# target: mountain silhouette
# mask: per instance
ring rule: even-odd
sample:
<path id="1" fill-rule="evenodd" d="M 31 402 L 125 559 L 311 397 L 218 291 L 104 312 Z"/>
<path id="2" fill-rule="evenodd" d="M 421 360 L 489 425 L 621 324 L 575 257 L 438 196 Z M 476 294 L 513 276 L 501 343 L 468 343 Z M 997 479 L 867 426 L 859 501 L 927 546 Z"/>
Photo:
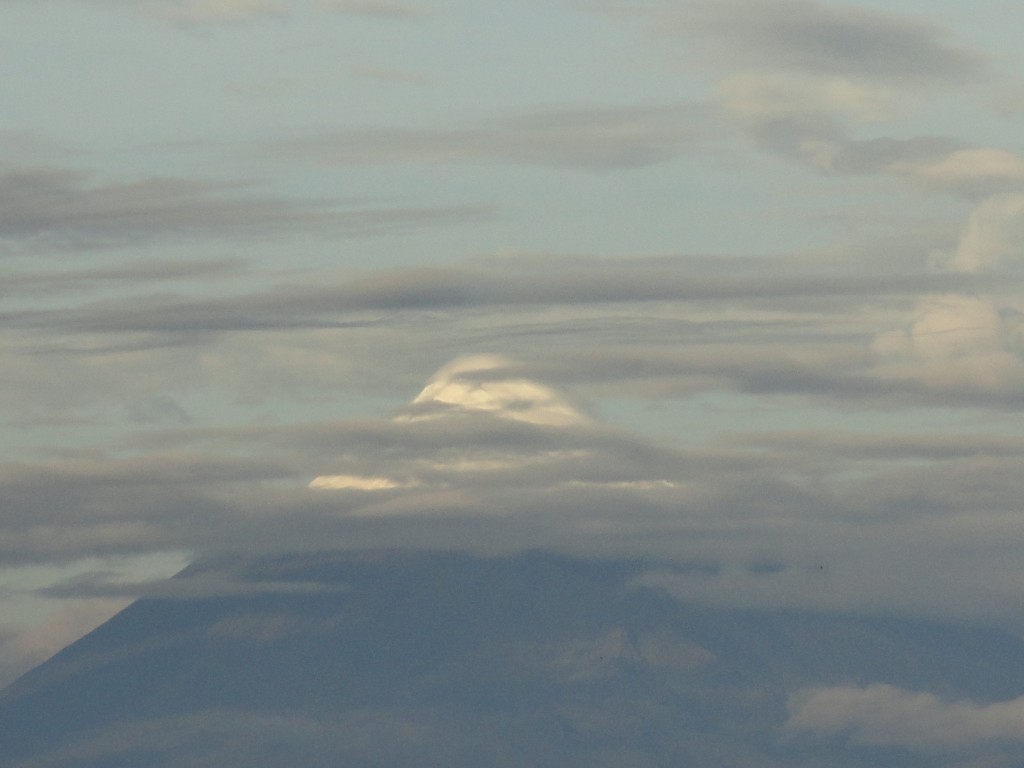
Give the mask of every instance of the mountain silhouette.
<path id="1" fill-rule="evenodd" d="M 538 552 L 492 557 L 450 552 L 366 551 L 275 556 L 197 564 L 176 577 L 180 584 L 227 572 L 245 588 L 230 594 L 140 600 L 18 680 L 0 696 L 0 764 L 14 768 L 366 768 L 382 766 L 621 766 L 903 768 L 1024 765 L 1023 743 L 996 739 L 939 750 L 852 738 L 848 732 L 804 733 L 791 725 L 792 701 L 801 691 L 882 684 L 950 701 L 1001 702 L 1024 694 L 1024 641 L 1002 630 L 935 622 L 786 611 L 738 610 L 681 602 L 661 590 L 640 586 L 640 576 L 659 564 L 636 560 L 592 559 Z"/>

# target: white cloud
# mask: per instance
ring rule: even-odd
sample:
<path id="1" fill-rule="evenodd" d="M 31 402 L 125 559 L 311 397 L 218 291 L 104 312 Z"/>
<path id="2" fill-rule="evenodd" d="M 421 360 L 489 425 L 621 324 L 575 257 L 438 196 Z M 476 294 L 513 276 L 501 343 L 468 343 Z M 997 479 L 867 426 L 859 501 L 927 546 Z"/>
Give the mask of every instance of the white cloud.
<path id="1" fill-rule="evenodd" d="M 485 413 L 499 418 L 546 426 L 566 426 L 587 424 L 589 420 L 554 390 L 529 379 L 508 377 L 506 370 L 514 365 L 511 360 L 495 355 L 478 355 L 459 358 L 438 371 L 414 400 L 411 412 L 398 418 L 410 421 L 460 413 Z"/>
<path id="2" fill-rule="evenodd" d="M 865 687 L 834 687 L 801 692 L 793 696 L 789 703 L 790 714 L 786 725 L 793 730 L 833 735 L 846 734 L 854 743 L 877 746 L 897 746 L 920 750 L 943 750 L 969 747 L 997 741 L 1024 741 L 1024 697 L 992 704 L 981 704 L 971 701 L 945 701 L 930 693 L 911 691 L 884 684 L 875 684 Z"/>
<path id="3" fill-rule="evenodd" d="M 935 391 L 1010 396 L 1024 394 L 1024 313 L 1019 299 L 1004 290 L 999 293 L 930 295 L 917 301 L 907 327 L 878 334 L 872 346 L 881 361 L 876 372 L 884 378 L 915 381 Z M 1005 273 L 1021 262 L 1024 249 L 1024 193 L 1011 193 L 989 196 L 973 210 L 954 251 L 935 259 L 937 266 L 951 273 L 975 275 Z M 1015 154 L 989 150 L 963 150 L 910 171 L 924 178 L 954 184 L 980 180 L 989 185 L 1002 168 L 1005 179 L 1018 175 L 1024 181 L 1024 159 Z"/>
<path id="4" fill-rule="evenodd" d="M 483 491 L 521 482 L 527 474 L 536 488 L 572 488 L 646 492 L 678 488 L 677 482 L 641 472 L 639 477 L 627 459 L 608 458 L 609 446 L 598 447 L 609 435 L 553 389 L 534 380 L 512 375 L 516 363 L 497 355 L 461 356 L 438 371 L 405 411 L 391 421 L 407 438 L 408 442 L 422 444 L 423 437 L 415 438 L 414 434 L 436 425 L 450 424 L 452 431 L 465 424 L 486 438 L 482 445 L 462 444 L 453 436 L 431 431 L 433 443 L 428 455 L 394 453 L 386 474 L 368 475 L 357 472 L 316 476 L 308 487 L 318 490 L 348 490 L 441 489 L 463 484 Z M 592 448 L 575 447 L 580 440 Z"/>
<path id="5" fill-rule="evenodd" d="M 962 234 L 951 264 L 956 271 L 971 272 L 988 271 L 1019 264 L 1024 256 L 1024 193 L 1010 193 L 990 197 L 977 206 L 971 215 L 967 225 Z M 1013 168 L 1024 176 L 1024 161 L 1017 157 Z"/>
<path id="6" fill-rule="evenodd" d="M 896 173 L 903 173 L 926 186 L 957 191 L 970 196 L 986 195 L 1006 186 L 1019 187 L 1024 183 L 1024 157 L 1016 153 L 994 148 L 965 148 L 922 162 L 896 162 L 889 169 Z M 969 258 L 967 263 L 956 265 L 971 272 Z"/>
<path id="7" fill-rule="evenodd" d="M 403 487 L 408 487 L 410 485 L 387 477 L 379 476 L 363 476 L 347 474 L 340 475 L 328 475 L 315 477 L 309 484 L 309 488 L 321 490 L 360 490 L 367 491 L 388 490 Z"/>
<path id="8" fill-rule="evenodd" d="M 618 490 L 636 490 L 643 491 L 672 489 L 680 487 L 679 483 L 667 480 L 645 480 L 635 481 L 631 480 L 617 481 L 590 481 L 574 480 L 565 484 L 572 487 L 595 488 L 602 488 Z"/>
<path id="9" fill-rule="evenodd" d="M 795 114 L 838 113 L 866 122 L 885 120 L 906 112 L 916 100 L 908 100 L 906 94 L 899 88 L 862 82 L 839 76 L 823 77 L 819 75 L 770 72 L 742 72 L 723 77 L 719 86 L 723 103 L 732 114 L 747 120 L 768 120 Z"/>
<path id="10" fill-rule="evenodd" d="M 927 297 L 917 304 L 909 329 L 880 333 L 872 347 L 882 360 L 878 373 L 884 378 L 915 380 L 930 388 L 946 391 L 973 391 L 997 394 L 1006 394 L 1024 391 L 1024 316 L 1013 307 L 1001 307 L 993 299 L 979 296 L 950 294 Z"/>
<path id="11" fill-rule="evenodd" d="M 853 139 L 851 126 L 890 122 L 906 116 L 925 102 L 927 92 L 898 81 L 847 76 L 813 71 L 801 72 L 767 69 L 728 73 L 718 81 L 718 98 L 724 110 L 744 131 L 756 146 L 767 151 L 789 157 L 822 173 L 862 174 L 883 172 L 908 174 L 937 155 L 944 156 L 953 150 L 957 142 L 935 137 L 917 137 L 899 139 L 883 136 L 864 139 Z"/>
<path id="12" fill-rule="evenodd" d="M 461 415 L 479 415 L 539 426 L 564 427 L 586 425 L 589 421 L 553 389 L 528 379 L 508 377 L 507 370 L 515 364 L 508 359 L 494 354 L 459 357 L 438 371 L 414 400 L 409 410 L 393 419 L 399 425 Z M 414 460 L 411 469 L 435 476 L 434 485 L 446 485 L 445 475 L 511 471 L 539 461 L 577 458 L 582 454 L 571 451 L 546 451 L 534 456 L 516 454 L 513 450 L 493 455 L 467 455 Z M 399 480 L 392 477 L 355 474 L 319 475 L 308 484 L 311 489 L 376 491 L 418 487 L 426 481 L 420 478 Z"/>

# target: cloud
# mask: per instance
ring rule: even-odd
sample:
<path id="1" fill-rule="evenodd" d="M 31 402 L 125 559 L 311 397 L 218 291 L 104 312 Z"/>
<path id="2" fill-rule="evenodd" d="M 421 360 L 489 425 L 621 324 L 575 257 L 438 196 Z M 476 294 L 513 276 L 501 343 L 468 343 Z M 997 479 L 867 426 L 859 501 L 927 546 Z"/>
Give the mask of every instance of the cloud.
<path id="1" fill-rule="evenodd" d="M 731 439 L 750 445 L 760 445 L 774 453 L 798 452 L 826 457 L 843 457 L 864 460 L 952 460 L 983 456 L 1015 457 L 1024 455 L 1024 442 L 1018 439 L 992 435 L 965 435 L 943 434 L 930 435 L 841 433 L 810 430 L 796 430 L 785 432 L 734 435 Z"/>
<path id="2" fill-rule="evenodd" d="M 942 42 L 943 30 L 911 17 L 859 8 L 831 6 L 809 0 L 764 3 L 753 0 L 739 0 L 730 2 L 689 4 L 666 15 L 677 22 L 672 29 L 684 36 L 716 67 L 725 70 L 719 84 L 723 107 L 749 131 L 759 145 L 794 156 L 821 170 L 842 170 L 845 165 L 858 172 L 876 143 L 853 141 L 847 136 L 843 118 L 867 124 L 886 120 L 905 112 L 935 86 L 976 79 L 981 73 L 982 57 Z M 929 140 L 888 141 L 885 152 L 893 159 Z"/>
<path id="3" fill-rule="evenodd" d="M 781 194 L 742 208 L 724 228 L 768 227 L 776 241 L 747 237 L 752 255 L 580 256 L 522 253 L 460 261 L 458 254 L 559 238 L 603 214 L 579 199 L 545 213 L 548 225 L 564 212 L 562 230 L 514 230 L 514 210 L 496 231 L 446 231 L 399 242 L 348 240 L 484 220 L 494 212 L 467 201 L 297 197 L 275 182 L 79 171 L 70 155 L 25 148 L 34 159 L 0 169 L 0 237 L 11 268 L 1 286 L 0 388 L 11 458 L 0 466 L 0 552 L 8 563 L 39 563 L 170 550 L 200 555 L 363 546 L 500 548 L 546 547 L 707 563 L 705 571 L 671 572 L 673 593 L 728 604 L 1020 617 L 1020 445 L 981 434 L 1012 431 L 1005 414 L 1024 405 L 1024 329 L 1016 281 L 1024 173 L 1020 153 L 938 135 L 961 90 L 986 86 L 988 63 L 939 27 L 886 11 L 788 0 L 777 2 L 629 3 L 714 83 L 698 97 L 668 94 L 636 56 L 608 89 L 635 88 L 614 103 L 579 103 L 530 105 L 438 122 L 380 118 L 426 90 L 391 88 L 366 122 L 331 126 L 314 120 L 235 159 L 274 176 L 291 191 L 332 184 L 424 190 L 440 166 L 457 166 L 467 184 L 505 166 L 532 167 L 517 182 L 594 179 L 649 218 L 633 245 L 680 236 L 680 247 L 714 247 L 716 187 L 679 159 L 714 154 L 718 181 L 780 170 L 736 144 L 738 138 L 828 178 L 783 169 L 776 182 L 815 196 L 812 204 Z M 325 23 L 410 31 L 435 5 L 408 1 L 95 2 L 213 33 L 222 43 L 269 44 Z M 790 226 L 824 209 L 860 218 L 846 245 L 775 254 L 787 242 L 818 241 L 822 231 Z M 156 594 L 155 584 L 61 584 L 76 594 Z M 400 79 L 418 63 L 381 60 L 362 75 Z M 673 447 L 605 425 L 634 423 L 673 442 Z M 967 197 L 974 213 L 960 200 L 920 203 L 921 190 Z M 32 257 L 89 248 L 74 264 Z M 625 16 L 593 33 L 635 31 Z M 930 418 L 944 436 L 912 431 Z M 11 158 L 31 142 L 10 135 Z M 260 80 L 261 72 L 234 69 L 230 77 Z M 678 88 L 702 90 L 688 74 Z"/>
<path id="4" fill-rule="evenodd" d="M 908 180 L 924 190 L 950 193 L 973 200 L 1024 187 L 1024 161 L 1018 153 L 992 147 L 966 147 L 961 141 L 941 136 L 918 136 L 898 139 L 886 136 L 863 139 L 853 139 L 851 124 L 871 124 L 892 121 L 923 101 L 922 93 L 905 91 L 901 85 L 874 85 L 812 75 L 770 72 L 739 72 L 723 77 L 718 85 L 722 107 L 743 130 L 757 148 L 790 158 L 819 172 L 836 175 L 885 174 Z"/>
<path id="5" fill-rule="evenodd" d="M 1024 742 L 1024 697 L 1002 702 L 983 704 L 965 700 L 946 701 L 931 693 L 911 691 L 883 684 L 873 684 L 865 687 L 839 687 L 807 690 L 794 695 L 790 700 L 787 727 L 793 731 L 845 736 L 855 744 L 875 746 L 895 746 L 926 751 L 960 750 L 995 742 Z"/>
<path id="6" fill-rule="evenodd" d="M 38 623 L 26 629 L 5 631 L 0 637 L 0 687 L 4 686 L 25 672 L 46 660 L 66 646 L 101 624 L 123 609 L 130 601 L 126 598 L 93 598 L 75 599 L 53 611 Z"/>
<path id="7" fill-rule="evenodd" d="M 125 403 L 125 411 L 129 419 L 137 423 L 150 424 L 188 424 L 193 420 L 186 410 L 171 396 L 164 394 L 158 394 L 145 398 Z"/>
<path id="8" fill-rule="evenodd" d="M 423 9 L 413 4 L 397 2 L 390 0 L 320 0 L 316 7 L 325 10 L 371 16 L 401 18 L 419 17 L 425 13 Z"/>
<path id="9" fill-rule="evenodd" d="M 478 355 L 460 358 L 446 365 L 433 376 L 419 395 L 413 400 L 412 408 L 400 418 L 408 420 L 439 417 L 445 414 L 482 412 L 500 418 L 540 425 L 555 426 L 584 425 L 588 420 L 557 392 L 537 382 L 521 378 L 510 378 L 507 371 L 515 364 L 509 359 L 496 355 Z"/>
<path id="10" fill-rule="evenodd" d="M 95 555 L 106 556 L 190 549 L 188 526 L 194 524 L 205 529 L 208 536 L 218 537 L 216 515 L 234 505 L 219 498 L 220 494 L 246 496 L 245 487 L 290 475 L 286 467 L 240 457 L 232 458 L 181 454 L 119 460 L 105 458 L 24 464 L 10 462 L 0 465 L 0 484 L 10 503 L 1 522 L 4 532 L 0 550 L 5 563 L 17 563 L 38 560 L 56 562 Z M 133 503 L 123 492 L 134 487 L 138 495 Z"/>
<path id="11" fill-rule="evenodd" d="M 450 524 L 477 538 L 466 517 L 506 519 L 529 494 L 579 495 L 584 500 L 597 489 L 611 490 L 622 499 L 652 497 L 677 487 L 665 474 L 673 471 L 671 454 L 593 424 L 554 390 L 509 372 L 511 363 L 495 356 L 457 360 L 431 381 L 412 408 L 391 421 L 341 424 L 297 431 L 294 440 L 280 430 L 220 434 L 220 458 L 181 450 L 131 459 L 108 458 L 6 467 L 0 473 L 0 486 L 8 503 L 1 525 L 6 559 L 60 559 L 87 552 L 106 555 L 177 548 L 214 553 L 247 540 L 247 546 L 295 548 L 337 546 L 344 542 L 384 545 L 394 543 L 384 529 L 354 521 L 414 516 L 436 530 L 423 541 L 467 542 L 464 537 L 451 538 Z M 271 462 L 245 455 L 280 455 L 287 442 L 288 462 Z M 270 537 L 254 536 L 255 529 L 242 533 L 261 518 Z M 307 485 L 337 493 L 310 495 Z M 185 427 L 173 430 L 188 444 Z M 289 533 L 281 537 L 280 526 L 287 518 Z M 123 496 L 117 489 L 130 487 L 138 492 Z M 572 515 L 564 521 L 568 531 L 576 525 Z M 516 501 L 516 488 L 531 489 Z M 453 492 L 466 500 L 452 505 Z M 500 539 L 503 523 L 492 534 Z M 193 439 L 204 442 L 203 429 Z"/>
<path id="12" fill-rule="evenodd" d="M 349 272 L 334 279 L 319 274 L 315 282 L 280 284 L 254 293 L 206 300 L 153 296 L 83 305 L 72 309 L 16 313 L 7 318 L 10 327 L 62 329 L 78 333 L 111 333 L 240 330 L 269 328 L 330 327 L 353 322 L 377 323 L 375 312 L 489 309 L 502 312 L 522 306 L 535 313 L 540 306 L 575 306 L 673 302 L 714 303 L 724 302 L 779 303 L 791 307 L 794 300 L 904 296 L 985 285 L 985 280 L 967 274 L 931 273 L 920 270 L 875 274 L 799 269 L 772 260 L 726 260 L 719 264 L 695 256 L 654 259 L 584 259 L 552 256 L 545 262 L 511 268 L 501 260 L 460 265 L 387 269 L 354 275 Z"/>
<path id="13" fill-rule="evenodd" d="M 105 456 L 94 450 L 89 460 L 68 457 L 0 466 L 0 493 L 6 502 L 0 521 L 0 554 L 9 563 L 58 562 L 74 558 L 174 551 L 207 556 L 369 547 L 459 549 L 508 553 L 536 547 L 579 554 L 646 557 L 666 565 L 649 583 L 682 598 L 729 605 L 907 612 L 916 615 L 1016 618 L 1022 582 L 1011 553 L 1023 545 L 1017 520 L 1024 479 L 1018 469 L 1024 450 L 1019 441 L 895 434 L 886 440 L 866 434 L 734 434 L 671 447 L 590 421 L 554 425 L 503 417 L 501 409 L 469 409 L 457 403 L 439 403 L 443 415 L 425 419 L 318 420 L 239 427 L 186 425 L 137 432 Z M 466 382 L 530 381 L 539 368 L 525 364 L 495 368 L 462 362 L 449 370 L 465 370 Z M 97 577 L 57 586 L 63 596 L 154 592 L 150 584 L 116 583 Z M 344 477 L 346 487 L 326 491 L 308 485 L 316 478 Z M 572 402 L 550 385 L 540 385 L 563 402 Z M 206 586 L 221 591 L 231 588 L 230 579 Z"/>
<path id="14" fill-rule="evenodd" d="M 851 138 L 847 122 L 873 123 L 889 119 L 906 110 L 918 97 L 906 94 L 900 86 L 852 82 L 847 80 L 825 78 L 818 74 L 797 74 L 767 71 L 763 72 L 740 72 L 724 76 L 719 83 L 720 100 L 725 110 L 743 129 L 757 147 L 798 161 L 822 173 L 837 174 L 864 174 L 886 172 L 909 174 L 920 167 L 919 180 L 927 177 L 926 168 L 961 149 L 960 143 L 947 138 L 926 136 L 901 139 L 882 137 L 858 140 Z"/>
<path id="15" fill-rule="evenodd" d="M 86 174 L 60 169 L 21 169 L 0 173 L 0 240 L 82 247 L 129 243 L 157 238 L 181 238 L 265 235 L 269 233 L 314 230 L 364 235 L 416 226 L 452 216 L 475 215 L 469 210 L 365 208 L 316 200 L 310 201 L 249 195 L 244 192 L 247 184 L 210 182 L 161 176 L 128 182 L 92 183 Z"/>
<path id="16" fill-rule="evenodd" d="M 36 404 L 34 409 L 19 408 L 20 421 L 97 418 L 98 410 L 137 420 L 197 418 L 189 398 L 206 387 L 245 404 L 330 402 L 346 387 L 364 393 L 381 393 L 400 401 L 421 383 L 412 370 L 435 369 L 438 360 L 489 351 L 496 332 L 509 356 L 530 362 L 516 372 L 529 379 L 660 400 L 719 389 L 756 393 L 789 393 L 841 403 L 901 403 L 912 397 L 1015 397 L 1013 388 L 924 389 L 920 377 L 896 369 L 917 356 L 908 340 L 915 322 L 914 305 L 929 296 L 987 292 L 1004 282 L 995 274 L 913 270 L 914 261 L 927 257 L 901 247 L 899 258 L 861 273 L 785 257 L 756 259 L 689 257 L 602 259 L 556 256 L 522 260 L 489 259 L 434 267 L 317 273 L 316 278 L 279 284 L 280 276 L 248 270 L 245 281 L 258 287 L 235 295 L 209 297 L 207 271 L 197 262 L 195 282 L 182 282 L 179 294 L 149 291 L 144 273 L 138 295 L 6 312 L 3 317 L 8 332 L 0 343 L 0 363 L 8 373 L 0 387 L 0 402 Z M 66 287 L 81 290 L 102 283 L 76 271 Z M 1001 317 L 1011 331 L 1013 303 L 1001 301 Z M 378 475 L 371 469 L 348 474 L 339 468 L 329 474 Z M 48 286 L 41 275 L 38 286 L 64 291 L 63 282 Z M 440 406 L 422 402 L 417 409 L 425 413 Z"/>
<path id="17" fill-rule="evenodd" d="M 885 378 L 914 378 L 930 388 L 951 392 L 976 390 L 993 394 L 1019 394 L 1024 390 L 1024 315 L 1017 309 L 999 306 L 991 299 L 975 296 L 951 294 L 930 297 L 920 301 L 909 329 L 885 332 L 875 339 L 874 348 L 883 361 L 880 373 Z"/>
<path id="18" fill-rule="evenodd" d="M 190 28 L 215 25 L 232 24 L 263 18 L 286 19 L 297 12 L 309 9 L 318 11 L 349 14 L 383 18 L 413 18 L 423 15 L 424 11 L 417 5 L 389 0 L 144 0 L 137 10 L 153 18 L 170 22 Z"/>
<path id="19" fill-rule="evenodd" d="M 398 424 L 442 419 L 447 422 L 460 416 L 475 415 L 545 427 L 586 427 L 590 421 L 557 391 L 535 381 L 511 375 L 509 370 L 515 367 L 513 360 L 497 355 L 477 355 L 458 358 L 440 369 L 414 399 L 410 407 L 394 418 Z M 463 476 L 469 473 L 504 471 L 531 463 L 529 458 L 510 452 L 507 456 L 470 456 L 455 459 L 425 460 L 426 467 L 431 475 Z M 423 482 L 420 478 L 406 479 L 345 474 L 317 476 L 308 487 L 321 490 L 351 490 L 376 491 L 419 486 Z M 547 460 L 556 460 L 558 454 L 549 451 L 541 455 Z"/>
<path id="20" fill-rule="evenodd" d="M 403 483 L 387 477 L 376 476 L 342 475 L 325 475 L 314 478 L 309 484 L 310 488 L 321 490 L 359 490 L 366 491 L 389 490 L 401 487 L 408 487 L 409 483 Z"/>
<path id="21" fill-rule="evenodd" d="M 429 78 L 422 74 L 405 70 L 383 67 L 361 66 L 354 66 L 348 70 L 353 76 L 375 81 L 394 84 L 423 85 L 429 83 Z"/>
<path id="22" fill-rule="evenodd" d="M 732 115 L 743 117 L 749 121 L 769 124 L 773 121 L 793 120 L 802 117 L 806 121 L 819 120 L 819 132 L 826 134 L 838 131 L 838 124 L 833 122 L 831 116 L 847 116 L 863 122 L 874 122 L 886 119 L 906 108 L 900 88 L 875 86 L 842 79 L 826 79 L 817 74 L 794 74 L 769 71 L 741 71 L 725 75 L 718 86 L 724 103 Z"/>
<path id="23" fill-rule="evenodd" d="M 79 269 L 67 269 L 27 272 L 8 271 L 4 277 L 4 285 L 0 287 L 0 297 L 26 296 L 41 296 L 66 292 L 80 294 L 96 287 L 114 284 L 128 284 L 137 285 L 149 282 L 185 281 L 198 279 L 211 280 L 236 278 L 246 271 L 244 263 L 241 259 L 189 259 L 133 261 L 114 266 Z"/>
<path id="24" fill-rule="evenodd" d="M 977 54 L 945 42 L 946 32 L 942 28 L 913 17 L 855 7 L 829 5 L 811 0 L 784 0 L 767 3 L 756 0 L 729 0 L 711 3 L 690 3 L 667 12 L 667 18 L 676 22 L 675 30 L 692 38 L 705 57 L 723 66 L 748 69 L 777 69 L 864 80 L 925 82 L 970 80 L 981 75 L 982 59 Z"/>
<path id="25" fill-rule="evenodd" d="M 990 78 L 985 56 L 950 41 L 951 31 L 919 18 L 892 12 L 802 0 L 763 3 L 758 0 L 730 0 L 726 2 L 688 2 L 652 11 L 661 38 L 685 38 L 691 65 L 710 70 L 717 80 L 718 101 L 725 115 L 735 122 L 757 148 L 790 158 L 823 174 L 889 174 L 908 179 L 923 188 L 977 198 L 1022 186 L 1024 165 L 1015 153 L 997 148 L 973 147 L 943 136 L 862 137 L 866 130 L 907 117 L 944 91 L 977 87 Z"/>
<path id="26" fill-rule="evenodd" d="M 980 272 L 1014 267 L 1022 261 L 1024 237 L 1024 193 L 1012 193 L 990 197 L 983 201 L 974 209 L 962 234 L 951 263 L 953 269 L 964 272 Z"/>
<path id="27" fill-rule="evenodd" d="M 289 11 L 295 0 L 150 0 L 143 7 L 146 13 L 155 17 L 187 25 L 226 23 L 234 23 L 253 18 L 264 17 L 284 17 Z"/>
<path id="28" fill-rule="evenodd" d="M 1003 276 L 1002 284 L 992 283 L 988 290 L 925 296 L 917 300 L 907 327 L 877 334 L 872 348 L 880 357 L 879 375 L 891 379 L 916 380 L 929 389 L 947 392 L 975 392 L 1004 397 L 1017 397 L 1024 393 L 1024 309 L 1010 279 L 1020 260 L 1020 243 L 1024 237 L 1024 194 L 1010 193 L 988 197 L 976 206 L 961 234 L 955 250 L 935 257 L 936 266 L 952 273 Z"/>
<path id="29" fill-rule="evenodd" d="M 708 112 L 696 106 L 640 106 L 589 108 L 538 111 L 472 128 L 438 129 L 391 129 L 383 127 L 362 131 L 347 131 L 295 139 L 276 144 L 272 150 L 339 165 L 406 164 L 419 163 L 461 163 L 485 160 L 507 163 L 582 169 L 612 169 L 643 166 L 665 162 L 712 139 Z"/>
<path id="30" fill-rule="evenodd" d="M 37 594 L 48 598 L 69 599 L 137 599 L 188 600 L 270 594 L 303 594 L 345 590 L 343 585 L 333 584 L 327 585 L 315 582 L 272 581 L 241 577 L 236 573 L 216 571 L 208 568 L 198 573 L 185 572 L 174 578 L 139 582 L 111 581 L 101 574 L 97 577 L 88 575 L 38 590 Z M 52 648 L 54 652 L 63 646 Z"/>
<path id="31" fill-rule="evenodd" d="M 907 157 L 889 164 L 888 169 L 897 174 L 903 173 L 915 181 L 927 187 L 954 191 L 966 197 L 977 198 L 1024 187 L 1024 157 L 1017 153 L 993 148 L 962 148 L 945 154 L 939 153 L 916 161 Z"/>

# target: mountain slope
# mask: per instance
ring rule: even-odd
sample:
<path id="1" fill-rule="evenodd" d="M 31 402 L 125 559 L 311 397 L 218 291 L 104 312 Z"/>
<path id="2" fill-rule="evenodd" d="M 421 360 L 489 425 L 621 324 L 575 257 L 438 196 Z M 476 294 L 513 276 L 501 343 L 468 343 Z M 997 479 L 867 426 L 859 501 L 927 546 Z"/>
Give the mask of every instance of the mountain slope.
<path id="1" fill-rule="evenodd" d="M 0 764 L 38 768 L 127 768 L 337 766 L 758 766 L 966 766 L 983 758 L 992 766 L 1024 765 L 1024 746 L 1000 741 L 941 750 L 855 743 L 846 733 L 808 735 L 786 726 L 793 695 L 810 688 L 883 684 L 957 701 L 998 702 L 1024 694 L 1024 642 L 1001 631 L 933 623 L 808 614 L 727 610 L 681 603 L 662 592 L 634 585 L 650 565 L 637 561 L 588 560 L 538 553 L 493 558 L 447 553 L 369 552 L 267 558 L 229 566 L 250 594 L 139 601 L 10 686 L 0 699 Z M 199 579 L 226 564 L 190 568 L 179 579 Z"/>

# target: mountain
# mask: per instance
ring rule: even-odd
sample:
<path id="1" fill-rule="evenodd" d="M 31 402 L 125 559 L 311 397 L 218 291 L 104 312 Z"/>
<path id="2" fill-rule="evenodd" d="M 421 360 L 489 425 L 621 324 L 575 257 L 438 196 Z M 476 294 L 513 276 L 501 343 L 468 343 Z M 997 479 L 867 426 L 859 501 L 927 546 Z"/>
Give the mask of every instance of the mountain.
<path id="1" fill-rule="evenodd" d="M 941 731 L 933 738 L 892 735 L 933 711 L 920 706 L 881 726 L 851 715 L 845 727 L 807 728 L 853 696 L 902 695 L 944 711 L 969 711 L 981 717 L 1024 694 L 1024 641 L 998 629 L 931 622 L 793 612 L 737 610 L 685 603 L 642 583 L 641 575 L 660 565 L 636 560 L 588 559 L 538 552 L 499 557 L 440 552 L 374 551 L 278 556 L 195 565 L 172 580 L 182 587 L 174 597 L 142 599 L 12 684 L 0 697 L 0 764 L 19 768 L 295 768 L 594 766 L 702 768 L 1024 766 L 1024 743 L 997 729 L 976 740 Z M 231 590 L 188 590 L 188 585 L 213 583 L 233 579 Z"/>

